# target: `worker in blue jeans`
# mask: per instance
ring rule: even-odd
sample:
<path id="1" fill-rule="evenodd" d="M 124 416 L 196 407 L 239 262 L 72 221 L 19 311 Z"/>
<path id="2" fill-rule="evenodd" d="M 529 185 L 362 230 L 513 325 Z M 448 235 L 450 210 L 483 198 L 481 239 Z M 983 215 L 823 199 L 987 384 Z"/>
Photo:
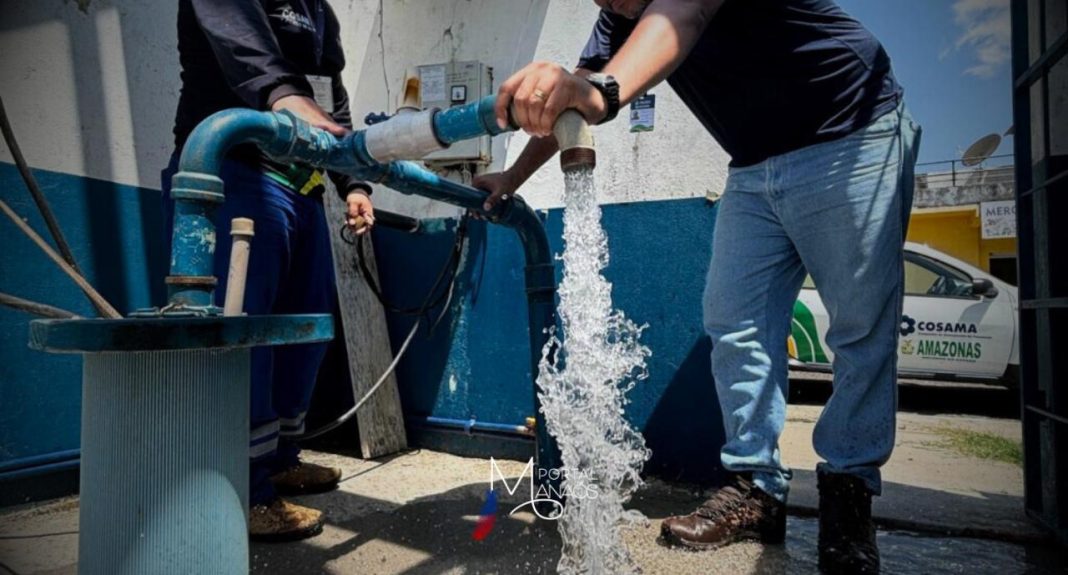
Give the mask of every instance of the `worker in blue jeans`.
<path id="1" fill-rule="evenodd" d="M 167 243 L 171 240 L 173 204 L 168 195 L 182 145 L 195 126 L 214 112 L 237 107 L 289 112 L 319 128 L 341 137 L 352 128 L 348 100 L 340 75 L 345 64 L 340 42 L 338 21 L 325 0 L 276 1 L 272 0 L 180 0 L 178 7 L 178 42 L 182 73 L 182 90 L 175 122 L 176 152 L 162 177 Z M 374 222 L 369 186 L 346 175 L 322 173 L 309 167 L 276 162 L 249 144 L 229 151 L 220 173 L 226 198 L 216 215 L 215 273 L 220 282 L 215 291 L 217 305 L 222 305 L 230 251 L 230 221 L 237 216 L 254 220 L 254 228 L 243 311 L 251 315 L 333 313 L 334 277 L 327 217 L 340 217 L 359 234 L 366 233 Z M 313 536 L 322 530 L 322 512 L 284 500 L 281 495 L 316 493 L 337 488 L 341 470 L 300 461 L 297 439 L 305 430 L 305 418 L 326 343 L 253 349 L 251 356 L 250 498 L 249 537 L 266 541 L 292 540 Z M 347 214 L 325 215 L 322 200 L 327 175 L 347 205 Z"/>
<path id="2" fill-rule="evenodd" d="M 727 438 L 719 454 L 730 480 L 692 514 L 664 519 L 660 534 L 666 544 L 712 550 L 743 539 L 782 544 L 785 536 L 789 470 L 780 462 L 778 440 L 784 426 L 788 380 L 786 343 L 794 304 L 807 271 L 811 275 L 831 318 L 826 340 L 834 352 L 834 391 L 815 428 L 813 443 L 823 461 L 817 470 L 820 498 L 819 560 L 822 571 L 830 573 L 878 573 L 880 561 L 871 514 L 871 497 L 880 493 L 880 466 L 889 458 L 894 444 L 896 401 L 896 344 L 902 303 L 903 249 L 910 209 L 920 129 L 907 111 L 888 56 L 877 39 L 831 0 L 595 0 L 602 10 L 574 73 L 554 64 L 536 61 L 501 84 L 497 101 L 497 121 L 504 127 L 511 106 L 514 121 L 534 137 L 510 169 L 476 179 L 475 185 L 492 192 L 485 209 L 511 194 L 558 150 L 551 127 L 562 110 L 577 109 L 592 123 L 609 122 L 622 107 L 665 79 L 732 158 L 725 192 L 719 205 L 704 303 L 704 326 L 713 343 L 712 368 Z"/>

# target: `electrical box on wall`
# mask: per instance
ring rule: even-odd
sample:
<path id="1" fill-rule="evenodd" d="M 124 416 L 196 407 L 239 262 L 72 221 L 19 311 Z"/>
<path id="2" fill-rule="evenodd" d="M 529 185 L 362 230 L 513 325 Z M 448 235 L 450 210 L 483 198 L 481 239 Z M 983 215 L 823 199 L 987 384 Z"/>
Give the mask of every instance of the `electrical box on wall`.
<path id="1" fill-rule="evenodd" d="M 436 108 L 443 109 L 476 101 L 484 96 L 492 94 L 492 68 L 477 61 L 466 61 L 432 65 L 418 66 L 421 105 L 423 109 Z M 466 163 L 489 164 L 491 160 L 491 139 L 488 135 L 477 138 L 455 143 L 448 148 L 425 156 L 424 161 L 431 164 L 446 165 Z"/>

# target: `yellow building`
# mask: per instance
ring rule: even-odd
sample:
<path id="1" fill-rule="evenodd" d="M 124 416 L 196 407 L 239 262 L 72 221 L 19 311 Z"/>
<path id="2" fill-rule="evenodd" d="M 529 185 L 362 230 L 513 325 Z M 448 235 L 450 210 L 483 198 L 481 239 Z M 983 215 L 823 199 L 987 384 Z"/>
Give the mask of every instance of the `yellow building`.
<path id="1" fill-rule="evenodd" d="M 961 173 L 939 174 L 924 174 L 917 176 L 917 184 L 907 237 L 908 241 L 927 245 L 989 272 L 1010 283 L 1016 285 L 1016 265 L 1017 241 L 1014 236 L 983 239 L 982 202 L 1012 200 L 1014 189 L 1011 166 Z"/>

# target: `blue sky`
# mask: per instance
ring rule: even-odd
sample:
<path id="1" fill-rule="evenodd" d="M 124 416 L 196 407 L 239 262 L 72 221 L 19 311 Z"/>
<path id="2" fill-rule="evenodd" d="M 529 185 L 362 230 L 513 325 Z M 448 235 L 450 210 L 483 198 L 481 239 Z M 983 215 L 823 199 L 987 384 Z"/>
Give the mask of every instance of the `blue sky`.
<path id="1" fill-rule="evenodd" d="M 1008 0 L 837 0 L 844 9 L 862 22 L 879 37 L 892 57 L 896 75 L 906 91 L 906 101 L 913 115 L 924 127 L 919 162 L 959 159 L 962 151 L 980 137 L 990 133 L 1004 133 L 1012 123 L 1011 85 Z M 1012 140 L 1011 136 L 1004 140 L 995 154 L 1011 154 Z M 918 171 L 948 169 L 948 165 L 921 167 Z M 1007 162 L 991 161 L 988 166 Z"/>

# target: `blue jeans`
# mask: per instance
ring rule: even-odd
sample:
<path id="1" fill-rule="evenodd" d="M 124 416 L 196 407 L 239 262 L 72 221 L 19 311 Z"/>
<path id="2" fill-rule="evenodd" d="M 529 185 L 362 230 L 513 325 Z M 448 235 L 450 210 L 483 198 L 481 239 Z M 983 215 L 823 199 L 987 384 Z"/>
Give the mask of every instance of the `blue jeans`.
<path id="1" fill-rule="evenodd" d="M 730 170 L 725 193 L 720 201 L 704 301 L 705 329 L 712 339 L 712 367 L 727 437 L 720 456 L 726 470 L 752 473 L 756 486 L 785 502 L 791 472 L 781 463 L 778 442 L 785 420 L 788 385 L 787 343 L 793 307 L 807 271 L 812 277 L 831 321 L 825 340 L 833 352 L 834 390 L 814 429 L 813 444 L 822 461 L 820 471 L 858 475 L 875 494 L 881 493 L 880 466 L 890 457 L 895 437 L 897 339 L 902 305 L 903 247 L 912 200 L 914 169 L 921 131 L 903 106 L 846 137 L 773 157 L 759 164 Z"/>
<path id="2" fill-rule="evenodd" d="M 216 305 L 223 306 L 230 252 L 230 221 L 236 217 L 247 217 L 254 221 L 244 305 L 245 312 L 251 315 L 273 314 L 332 313 L 334 297 L 334 275 L 328 228 L 321 201 L 295 193 L 251 166 L 234 161 L 225 161 L 220 177 L 224 180 L 226 200 L 216 214 L 216 244 L 214 270 L 219 282 L 215 292 Z M 304 420 L 327 343 L 254 348 L 251 355 L 250 505 L 267 504 L 278 498 L 268 477 L 298 463 L 299 446 L 292 438 L 304 433 Z M 176 171 L 177 157 L 161 174 L 167 254 L 170 249 L 173 220 L 173 202 L 169 197 L 171 178 Z"/>

